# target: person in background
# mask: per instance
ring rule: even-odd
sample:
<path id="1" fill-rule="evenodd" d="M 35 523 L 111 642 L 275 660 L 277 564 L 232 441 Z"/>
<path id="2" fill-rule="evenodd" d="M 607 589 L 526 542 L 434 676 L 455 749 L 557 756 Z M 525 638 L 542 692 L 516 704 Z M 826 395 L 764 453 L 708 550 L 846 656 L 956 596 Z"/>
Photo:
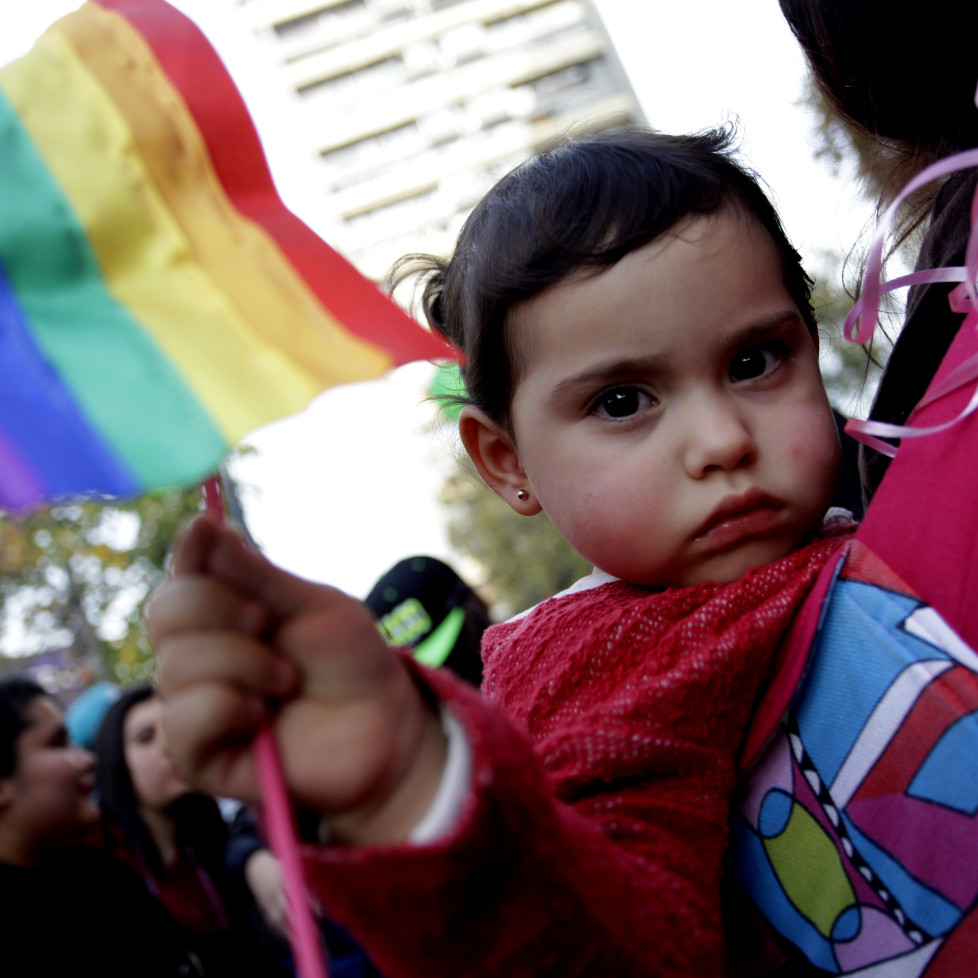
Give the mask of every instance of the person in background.
<path id="1" fill-rule="evenodd" d="M 911 22 L 884 0 L 779 0 L 782 11 L 805 54 L 814 79 L 837 118 L 870 149 L 880 187 L 880 209 L 886 206 L 918 172 L 948 155 L 978 146 L 978 108 L 975 104 L 978 69 L 972 43 L 978 27 L 978 9 L 952 0 L 937 0 Z M 948 296 L 954 285 L 938 283 L 909 289 L 905 321 L 887 361 L 870 413 L 870 419 L 903 425 L 926 390 L 964 318 L 949 307 Z M 918 269 L 963 265 L 971 227 L 970 208 L 978 181 L 978 168 L 950 174 L 937 185 L 923 190 L 908 204 L 898 226 L 897 243 L 910 239 L 919 228 L 925 231 L 917 257 Z M 862 448 L 863 489 L 867 500 L 873 496 L 889 464 L 888 456 Z"/>
<path id="2" fill-rule="evenodd" d="M 264 950 L 275 959 L 284 970 L 295 973 L 290 944 L 289 908 L 284 895 L 281 862 L 271 851 L 262 830 L 259 806 L 242 805 L 232 820 L 225 858 L 229 873 L 245 882 L 254 900 L 256 914 L 255 927 Z M 328 963 L 330 978 L 382 978 L 365 951 L 345 929 L 328 919 L 316 905 L 314 909 Z M 297 817 L 299 833 L 308 838 L 315 837 L 318 820 L 307 813 L 298 812 Z"/>
<path id="3" fill-rule="evenodd" d="M 94 757 L 69 741 L 61 705 L 34 681 L 23 675 L 0 679 L 0 919 L 2 926 L 0 968 L 5 976 L 91 974 L 111 978 L 174 978 L 196 974 L 193 961 L 175 947 L 170 921 L 133 872 L 108 856 L 94 842 L 100 815 L 92 797 L 94 785 Z"/>
<path id="4" fill-rule="evenodd" d="M 247 919 L 248 893 L 225 874 L 223 861 L 228 832 L 215 798 L 194 792 L 173 766 L 161 722 L 162 702 L 151 686 L 139 686 L 126 691 L 107 709 L 95 740 L 95 779 L 107 851 L 140 874 L 148 892 L 166 909 L 189 955 L 198 963 L 203 975 L 275 975 L 276 970 L 260 949 Z"/>
<path id="5" fill-rule="evenodd" d="M 816 607 L 818 626 L 811 644 L 791 645 L 765 689 L 742 758 L 742 781 L 732 810 L 728 934 L 742 936 L 734 955 L 741 975 L 860 975 L 941 978 L 973 973 L 978 943 L 978 885 L 973 760 L 978 752 L 975 693 L 978 682 L 978 618 L 975 589 L 978 515 L 973 479 L 978 429 L 975 416 L 960 417 L 973 395 L 974 380 L 922 403 L 926 391 L 978 361 L 975 329 L 961 328 L 968 306 L 948 303 L 954 284 L 932 283 L 910 289 L 904 325 L 884 371 L 870 417 L 931 431 L 924 437 L 902 438 L 895 459 L 867 447 L 862 453 L 866 513 L 849 554 Z M 973 51 L 978 9 L 942 0 L 913 12 L 879 0 L 781 0 L 781 9 L 805 53 L 816 81 L 837 118 L 855 135 L 875 170 L 883 207 L 898 197 L 909 180 L 947 155 L 978 147 L 977 62 Z M 971 233 L 978 168 L 948 174 L 904 203 L 891 245 L 916 244 L 918 270 L 963 265 Z"/>
<path id="6" fill-rule="evenodd" d="M 434 557 L 419 555 L 403 559 L 394 565 L 378 579 L 365 599 L 365 603 L 377 619 L 381 632 L 392 646 L 410 647 L 415 658 L 426 666 L 447 668 L 477 688 L 481 685 L 482 673 L 481 642 L 483 632 L 491 623 L 488 609 L 483 601 L 451 567 Z"/>

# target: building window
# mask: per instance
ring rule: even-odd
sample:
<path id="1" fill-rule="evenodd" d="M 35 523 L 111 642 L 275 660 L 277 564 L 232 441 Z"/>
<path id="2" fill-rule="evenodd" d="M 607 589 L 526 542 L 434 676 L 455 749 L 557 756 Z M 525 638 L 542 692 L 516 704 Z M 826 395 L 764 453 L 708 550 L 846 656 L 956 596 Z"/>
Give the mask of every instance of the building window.
<path id="1" fill-rule="evenodd" d="M 391 76 L 403 70 L 404 62 L 402 56 L 391 56 L 346 72 L 313 82 L 298 88 L 299 95 L 304 99 L 327 95 L 335 97 L 342 93 L 347 96 L 355 90 L 358 95 L 389 87 Z"/>
<path id="2" fill-rule="evenodd" d="M 345 1 L 296 18 L 275 24 L 273 29 L 277 37 L 284 41 L 293 41 L 309 37 L 328 27 L 334 26 L 337 22 L 350 16 L 364 12 L 366 8 L 365 0 L 343 0 Z"/>
<path id="3" fill-rule="evenodd" d="M 322 160 L 337 169 L 344 169 L 355 165 L 359 166 L 368 165 L 379 160 L 389 160 L 392 148 L 401 154 L 405 154 L 423 144 L 417 123 L 412 122 L 384 131 L 344 145 L 322 151 L 319 155 Z"/>

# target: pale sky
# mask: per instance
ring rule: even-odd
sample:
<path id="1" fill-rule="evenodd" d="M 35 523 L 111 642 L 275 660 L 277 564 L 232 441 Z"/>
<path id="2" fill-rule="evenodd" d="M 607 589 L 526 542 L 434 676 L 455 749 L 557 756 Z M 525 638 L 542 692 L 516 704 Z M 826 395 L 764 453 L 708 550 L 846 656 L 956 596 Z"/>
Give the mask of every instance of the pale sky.
<path id="1" fill-rule="evenodd" d="M 448 548 L 438 490 L 451 465 L 452 434 L 430 430 L 435 410 L 423 401 L 431 368 L 413 364 L 380 381 L 334 389 L 321 396 L 301 415 L 259 431 L 249 439 L 260 455 L 238 465 L 234 472 L 249 485 L 244 501 L 252 534 L 274 561 L 303 576 L 328 582 L 363 597 L 379 573 L 404 556 L 426 552 L 457 563 Z M 596 0 L 650 124 L 666 131 L 691 131 L 738 118 L 744 159 L 766 180 L 790 236 L 815 272 L 821 251 L 847 252 L 871 213 L 845 178 L 836 178 L 810 156 L 811 126 L 808 112 L 798 104 L 804 73 L 803 60 L 774 0 L 734 3 L 729 0 Z M 248 57 L 249 39 L 220 16 L 232 0 L 180 0 L 174 4 L 195 17 L 225 59 L 250 103 L 286 203 L 322 232 L 323 222 L 300 192 L 309 163 L 290 150 L 286 113 L 259 101 L 262 89 L 261 55 Z M 77 0 L 34 0 L 29 4 L 9 4 L 0 18 L 0 64 L 22 54 L 50 21 L 79 5 Z"/>

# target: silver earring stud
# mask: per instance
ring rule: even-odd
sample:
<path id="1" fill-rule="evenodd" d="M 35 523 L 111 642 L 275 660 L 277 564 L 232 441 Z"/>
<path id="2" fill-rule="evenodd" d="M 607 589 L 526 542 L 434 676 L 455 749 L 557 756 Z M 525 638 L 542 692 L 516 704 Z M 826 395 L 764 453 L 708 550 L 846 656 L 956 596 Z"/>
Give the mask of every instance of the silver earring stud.
<path id="1" fill-rule="evenodd" d="M 528 491 L 524 489 L 519 489 L 516 493 L 517 498 L 522 501 L 528 499 L 529 495 Z"/>

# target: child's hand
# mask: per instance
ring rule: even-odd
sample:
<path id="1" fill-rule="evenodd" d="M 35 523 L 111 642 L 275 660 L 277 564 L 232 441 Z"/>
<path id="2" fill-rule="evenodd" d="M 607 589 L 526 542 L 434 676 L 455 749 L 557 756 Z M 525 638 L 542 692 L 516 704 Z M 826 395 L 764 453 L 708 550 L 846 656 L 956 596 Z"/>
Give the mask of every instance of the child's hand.
<path id="1" fill-rule="evenodd" d="M 424 814 L 435 793 L 444 763 L 445 743 L 437 716 L 425 703 L 404 665 L 385 643 L 363 604 L 332 588 L 304 581 L 275 567 L 228 528 L 203 515 L 191 523 L 174 556 L 171 580 L 155 593 L 148 606 L 147 621 L 157 654 L 169 746 L 178 766 L 195 786 L 212 794 L 260 800 L 251 746 L 260 725 L 272 719 L 287 784 L 296 802 L 328 817 L 332 837 L 339 841 L 375 842 L 403 840 Z"/>

